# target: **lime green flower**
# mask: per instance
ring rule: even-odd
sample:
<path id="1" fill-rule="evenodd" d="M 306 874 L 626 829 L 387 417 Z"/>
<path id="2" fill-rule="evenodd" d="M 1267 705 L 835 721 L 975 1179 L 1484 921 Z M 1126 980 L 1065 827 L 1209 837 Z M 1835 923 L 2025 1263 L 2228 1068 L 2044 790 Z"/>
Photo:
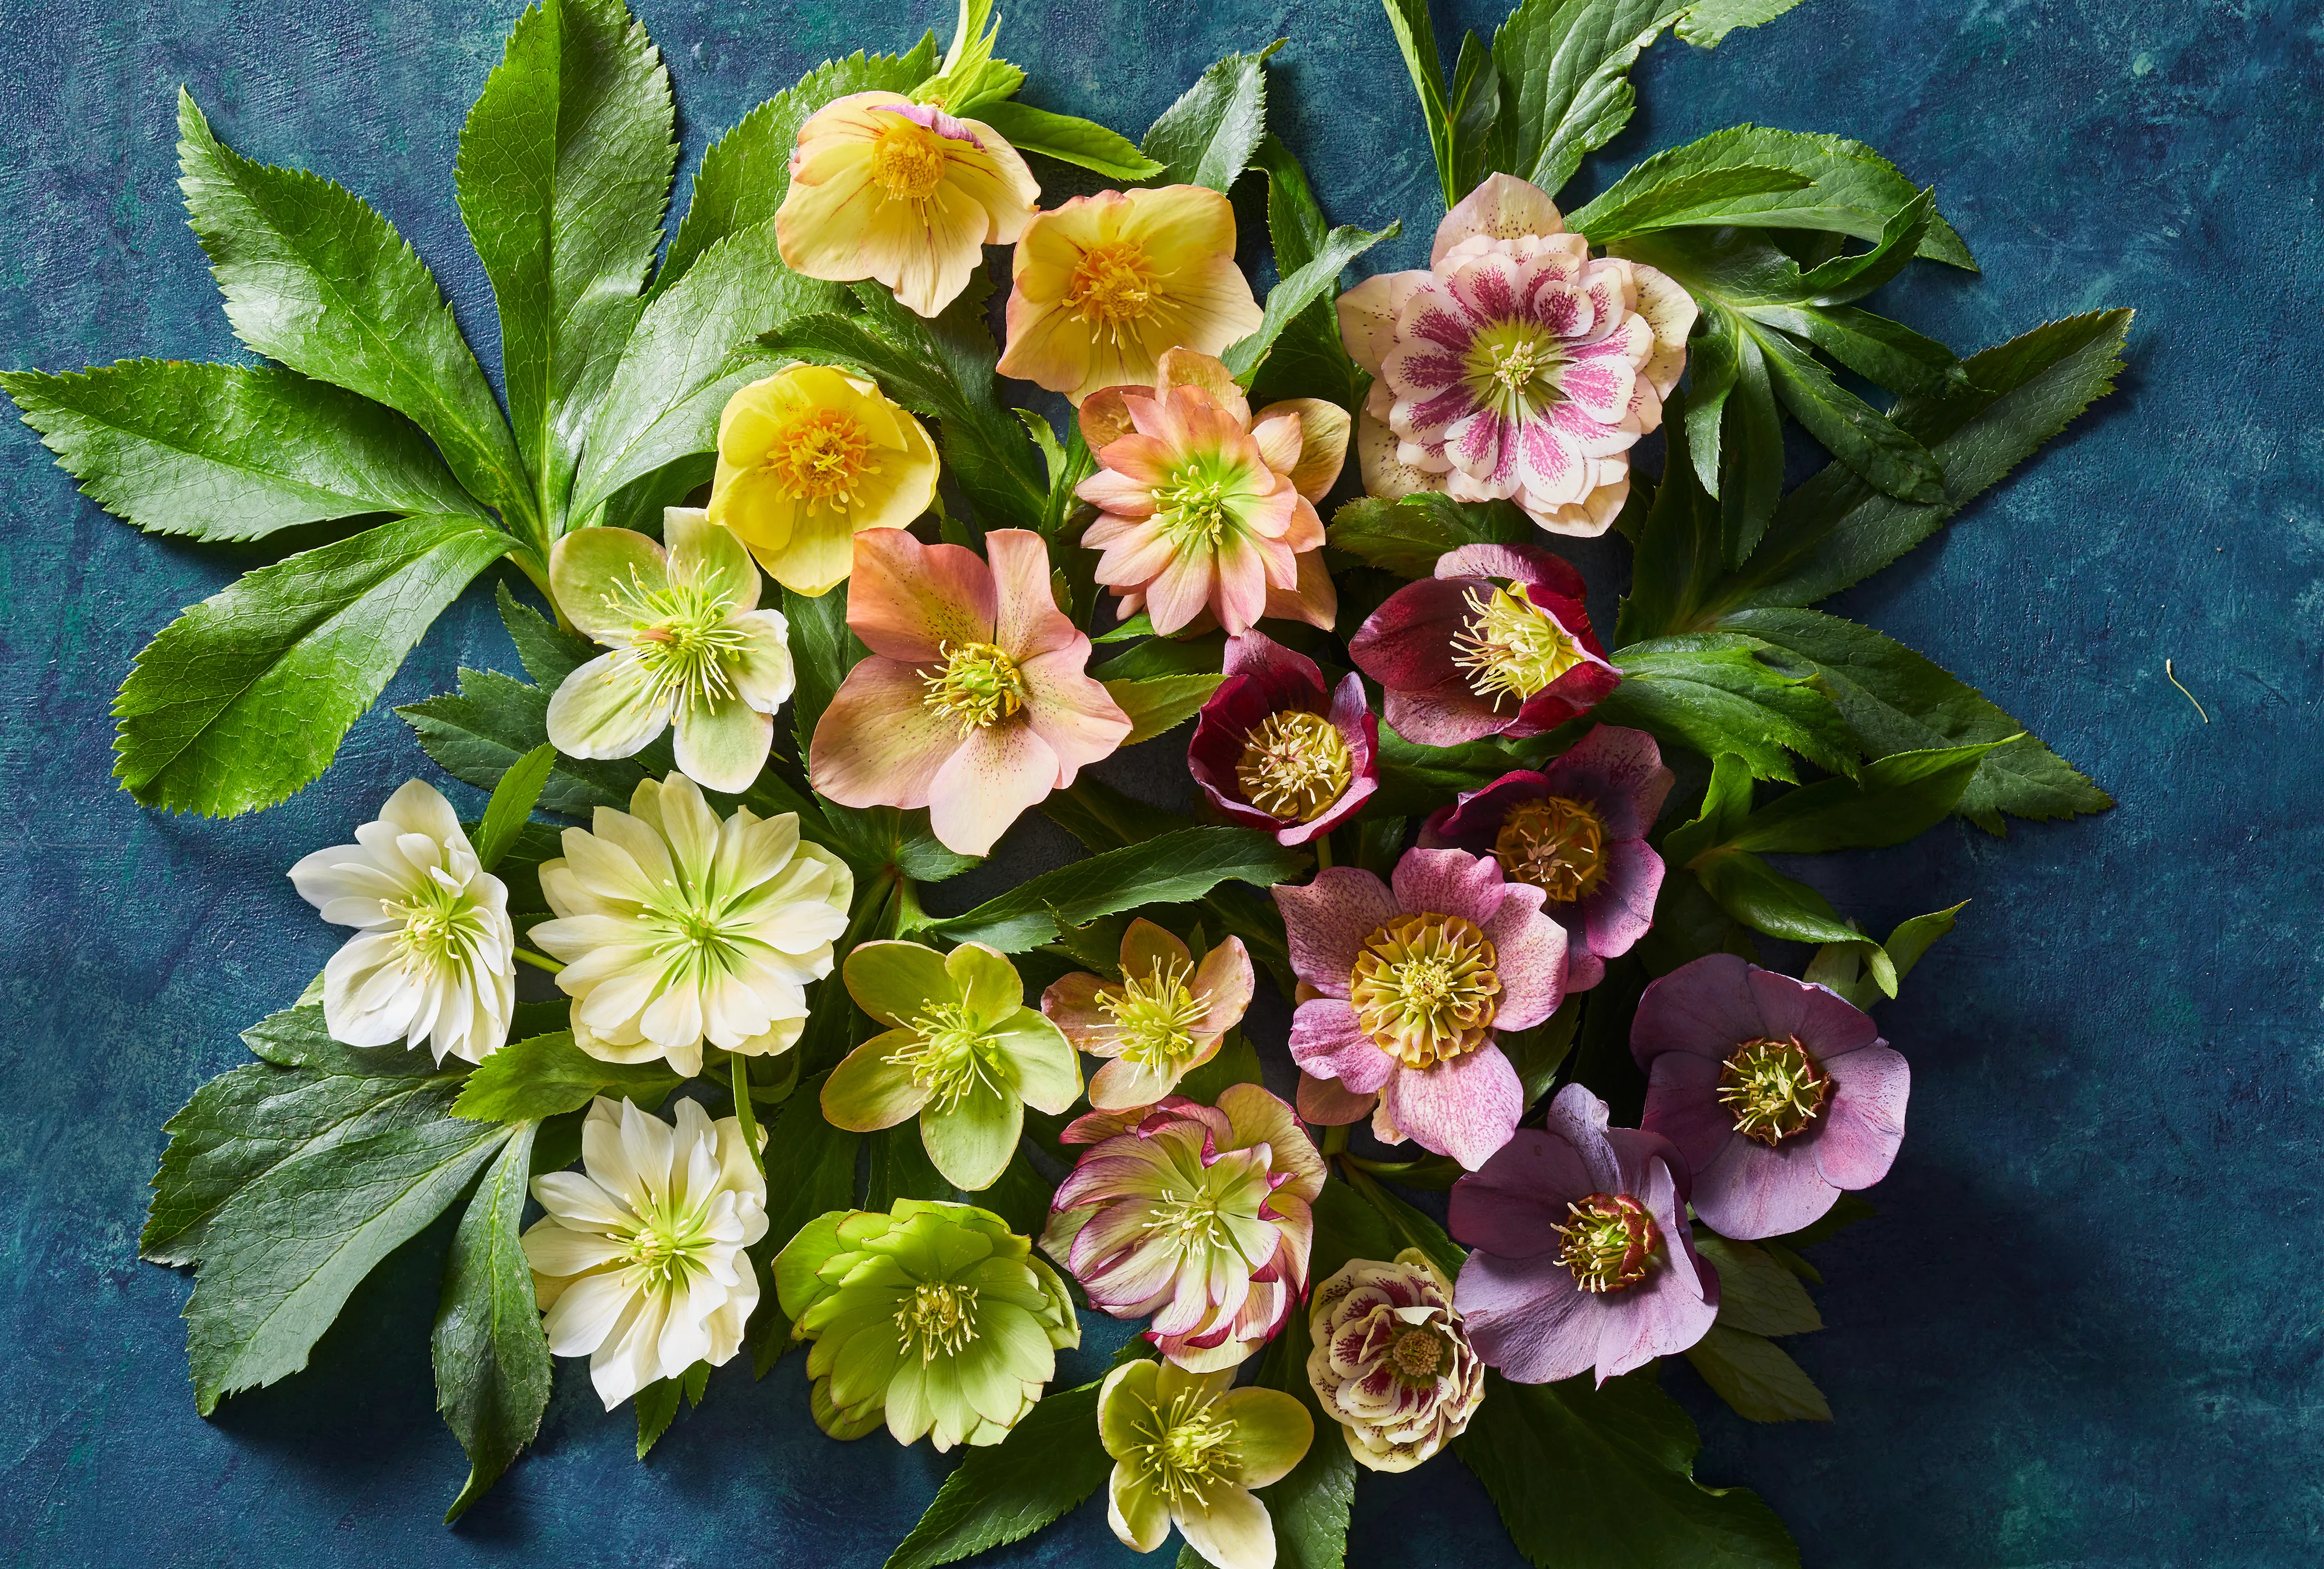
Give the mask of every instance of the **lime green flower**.
<path id="1" fill-rule="evenodd" d="M 823 1431 L 838 1439 L 861 1438 L 883 1420 L 897 1441 L 909 1444 L 927 1434 L 939 1453 L 957 1444 L 994 1444 L 1035 1405 L 1055 1371 L 1055 1351 L 1079 1345 L 1080 1327 L 1064 1283 L 999 1216 L 970 1205 L 904 1199 L 890 1212 L 831 1212 L 807 1224 L 778 1255 L 774 1273 L 781 1308 L 794 1322 L 794 1336 L 814 1342 L 807 1361 L 813 1416 Z"/>
<path id="2" fill-rule="evenodd" d="M 997 1180 L 1018 1148 L 1027 1103 L 1050 1115 L 1066 1112 L 1083 1092 L 1078 1057 L 1059 1028 L 1025 1003 L 1022 981 L 1005 957 L 991 948 L 966 943 L 945 956 L 914 942 L 882 941 L 861 945 L 849 955 L 842 970 L 846 988 L 861 1008 L 890 1029 L 857 1048 L 829 1075 L 820 1097 L 825 1116 L 835 1126 L 858 1131 L 880 1131 L 919 1116 L 924 1144 L 937 1170 L 958 1189 L 979 1192 Z"/>
<path id="3" fill-rule="evenodd" d="M 1234 1368 L 1197 1375 L 1172 1364 L 1139 1360 L 1110 1373 L 1101 1390 L 1099 1417 L 1102 1444 L 1116 1463 L 1109 1486 L 1109 1521 L 1120 1541 L 1143 1553 L 1162 1546 L 1174 1523 L 1200 1556 L 1222 1569 L 1273 1569 L 1277 1545 L 1268 1510 L 1250 1491 L 1281 1480 L 1304 1458 L 1314 1438 L 1313 1417 L 1292 1394 L 1257 1386 L 1233 1389 Z"/>

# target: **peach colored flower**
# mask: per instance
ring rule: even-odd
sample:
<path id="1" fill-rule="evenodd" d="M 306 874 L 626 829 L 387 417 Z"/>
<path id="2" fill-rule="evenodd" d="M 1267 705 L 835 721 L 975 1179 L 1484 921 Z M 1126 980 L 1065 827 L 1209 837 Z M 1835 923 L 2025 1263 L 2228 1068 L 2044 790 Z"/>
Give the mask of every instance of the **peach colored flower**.
<path id="1" fill-rule="evenodd" d="M 986 535 L 989 562 L 959 545 L 925 545 L 902 530 L 873 530 L 855 536 L 847 624 L 872 651 L 851 670 L 819 721 L 809 746 L 809 775 L 815 790 L 842 807 L 929 807 L 936 836 L 958 854 L 982 855 L 1023 811 L 1074 780 L 1080 769 L 1111 753 L 1130 733 L 1132 723 L 1102 685 L 1085 674 L 1092 644 L 1055 605 L 1046 544 L 1031 531 L 999 530 Z"/>
<path id="2" fill-rule="evenodd" d="M 1077 1048 L 1107 1060 L 1093 1077 L 1088 1091 L 1093 1109 L 1117 1112 L 1149 1107 L 1176 1091 L 1182 1076 L 1214 1057 L 1227 1031 L 1240 1022 L 1251 999 L 1255 980 L 1251 963 L 1240 938 L 1229 937 L 1197 961 L 1187 944 L 1155 923 L 1139 917 L 1130 924 L 1120 946 L 1119 982 L 1084 972 L 1066 975 L 1047 988 L 1040 1010 Z"/>

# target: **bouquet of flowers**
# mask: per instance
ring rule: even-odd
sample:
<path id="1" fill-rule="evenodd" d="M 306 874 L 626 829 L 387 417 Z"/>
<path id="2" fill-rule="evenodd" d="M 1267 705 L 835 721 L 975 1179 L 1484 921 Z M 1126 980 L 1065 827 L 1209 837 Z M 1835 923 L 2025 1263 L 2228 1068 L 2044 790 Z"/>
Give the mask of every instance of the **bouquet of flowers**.
<path id="1" fill-rule="evenodd" d="M 520 663 L 400 710 L 455 791 L 416 779 L 289 876 L 346 944 L 171 1121 L 141 1253 L 196 1272 L 186 1315 L 198 1407 L 295 1372 L 365 1274 L 448 1208 L 459 1211 L 432 1335 L 440 1410 L 471 1461 L 457 1518 L 535 1435 L 557 1357 L 584 1358 L 604 1407 L 634 1406 L 641 1457 L 721 1365 L 802 1352 L 821 1429 L 964 1454 L 891 1565 L 948 1564 L 1035 1531 L 1101 1490 L 1120 1539 L 1231 1569 L 1343 1562 L 1354 1480 L 1456 1457 L 1484 1480 L 1521 1551 L 1545 1565 L 1797 1562 L 1784 1528 L 1751 1493 L 1695 1484 L 1693 1428 L 1655 1378 L 1678 1355 L 1747 1418 L 1830 1419 L 1781 1338 L 1820 1329 L 1806 1251 L 1868 1206 L 1904 1135 L 1910 1071 L 1873 1019 L 1961 907 L 1867 934 L 1772 860 L 1895 845 L 1957 815 L 1981 827 L 2104 809 L 2105 795 L 1969 686 L 1876 631 L 1811 607 L 1913 549 L 2110 387 L 2127 311 L 2058 320 L 1967 357 L 1858 303 L 1914 262 L 1974 267 L 1933 197 L 1859 143 L 1744 125 L 1654 155 L 1569 212 L 1560 189 L 1631 115 L 1630 65 L 1667 30 L 1698 48 L 1787 10 L 1782 0 L 1529 0 L 1445 68 L 1423 0 L 1386 0 L 1442 180 L 1426 266 L 1342 283 L 1380 233 L 1330 226 L 1292 149 L 1266 131 L 1270 44 L 1208 69 L 1139 140 L 1022 102 L 987 0 L 964 0 L 952 43 L 826 62 L 714 143 L 665 245 L 676 143 L 669 73 L 621 0 L 543 0 L 520 20 L 461 136 L 455 193 L 497 300 L 505 385 L 494 392 L 420 258 L 346 188 L 240 157 L 180 98 L 182 189 L 252 366 L 143 361 L 0 383 L 88 496 L 140 529 L 217 541 L 339 526 L 182 614 L 143 651 L 116 702 L 118 780 L 143 804 L 222 816 L 270 806 L 313 780 L 438 613 L 488 569 Z M 940 890 L 1037 810 L 1086 845 L 1086 857 L 949 914 Z M 1159 736 L 1183 736 L 1199 821 L 1098 782 L 1092 764 Z M 1053 1389 L 1088 1312 L 1141 1325 L 1100 1380 Z M 1607 616 L 1561 542 L 1616 533 L 1631 547 L 1628 591 Z M 1271 286 L 1238 267 L 1235 185 L 1262 180 Z M 984 247 L 1010 247 L 1002 307 Z"/>

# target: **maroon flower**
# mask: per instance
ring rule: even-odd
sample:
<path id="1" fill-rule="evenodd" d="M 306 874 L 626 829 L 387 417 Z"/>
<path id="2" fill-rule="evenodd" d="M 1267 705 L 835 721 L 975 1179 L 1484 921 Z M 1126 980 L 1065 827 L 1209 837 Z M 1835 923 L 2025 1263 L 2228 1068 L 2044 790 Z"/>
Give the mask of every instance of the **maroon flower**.
<path id="1" fill-rule="evenodd" d="M 1544 734 L 1587 711 L 1611 692 L 1621 678 L 1589 626 L 1582 575 L 1564 559 L 1538 546 L 1478 544 L 1455 549 L 1438 558 L 1434 577 L 1399 588 L 1364 623 L 1349 645 L 1359 669 L 1386 689 L 1386 720 L 1401 736 L 1427 746 L 1452 746 L 1497 734 L 1520 738 Z"/>
<path id="2" fill-rule="evenodd" d="M 1641 731 L 1602 725 L 1593 729 L 1543 771 L 1515 771 L 1429 817 L 1418 836 L 1421 846 L 1450 846 L 1495 857 L 1508 878 L 1544 888 L 1547 898 L 1543 910 L 1568 930 L 1567 992 L 1585 991 L 1603 980 L 1605 959 L 1628 952 L 1649 929 L 1665 867 L 1645 840 L 1674 780 L 1652 736 Z"/>
<path id="3" fill-rule="evenodd" d="M 1351 671 L 1332 692 L 1314 661 L 1253 631 L 1229 639 L 1224 665 L 1226 678 L 1202 707 L 1189 749 L 1189 771 L 1207 798 L 1230 823 L 1273 831 L 1284 845 L 1304 844 L 1348 817 L 1379 788 L 1378 717 L 1370 711 L 1361 679 Z"/>
<path id="4" fill-rule="evenodd" d="M 1709 1331 L 1717 1315 L 1720 1281 L 1694 1251 L 1686 1211 L 1688 1182 L 1686 1165 L 1666 1140 L 1649 1132 L 1609 1128 L 1606 1105 L 1581 1084 L 1569 1084 L 1552 1102 L 1543 1129 L 1522 1129 L 1482 1169 L 1458 1180 L 1450 1196 L 1449 1230 L 1473 1249 L 1456 1282 L 1455 1304 L 1483 1361 L 1516 1382 L 1542 1383 L 1570 1378 L 1595 1367 L 1598 1383 L 1692 1346 Z"/>
<path id="5" fill-rule="evenodd" d="M 1692 1201 L 1703 1222 L 1724 1235 L 1747 1240 L 1782 1235 L 1809 1224 L 1830 1210 L 1840 1191 L 1868 1187 L 1886 1175 L 1903 1137 L 1910 1080 L 1907 1061 L 1880 1038 L 1872 1019 L 1827 989 L 1759 968 L 1732 955 L 1714 954 L 1695 961 L 1648 985 L 1633 1020 L 1631 1049 L 1650 1079 L 1641 1124 L 1674 1143 L 1695 1174 Z"/>

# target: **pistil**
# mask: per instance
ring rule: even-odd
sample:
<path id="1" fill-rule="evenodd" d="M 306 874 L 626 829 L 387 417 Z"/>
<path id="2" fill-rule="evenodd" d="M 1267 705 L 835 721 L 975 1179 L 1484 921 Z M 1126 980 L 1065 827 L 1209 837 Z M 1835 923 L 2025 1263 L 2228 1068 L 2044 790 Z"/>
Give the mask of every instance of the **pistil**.
<path id="1" fill-rule="evenodd" d="M 1646 1278 L 1652 1255 L 1660 1245 L 1660 1232 L 1649 1212 L 1631 1195 L 1598 1193 L 1569 1204 L 1570 1223 L 1553 1228 L 1563 1241 L 1557 1261 L 1568 1268 L 1582 1290 L 1596 1294 L 1628 1288 Z"/>
<path id="2" fill-rule="evenodd" d="M 1091 246 L 1074 270 L 1064 297 L 1065 309 L 1079 319 L 1118 339 L 1123 328 L 1145 317 L 1151 309 L 1154 283 L 1151 266 L 1141 245 L 1130 241 L 1112 241 Z"/>
<path id="3" fill-rule="evenodd" d="M 1344 793 L 1352 778 L 1352 761 L 1344 738 L 1326 716 L 1305 710 L 1287 710 L 1270 715 L 1250 732 L 1235 773 L 1246 800 L 1259 810 L 1284 821 L 1309 823 L 1323 816 Z"/>
<path id="4" fill-rule="evenodd" d="M 1471 590 L 1468 597 L 1469 618 L 1453 641 L 1453 664 L 1466 673 L 1471 690 L 1498 707 L 1505 696 L 1522 703 L 1583 661 L 1585 655 L 1579 644 L 1554 618 L 1532 604 L 1523 583 L 1506 588 L 1486 586 Z"/>
<path id="5" fill-rule="evenodd" d="M 1831 1079 L 1795 1038 L 1757 1039 L 1741 1043 L 1722 1065 L 1717 1097 L 1734 1117 L 1735 1131 L 1771 1148 L 1805 1130 L 1823 1110 L 1831 1091 Z"/>
<path id="6" fill-rule="evenodd" d="M 918 1284 L 896 1315 L 903 1351 L 908 1356 L 916 1352 L 924 1367 L 940 1356 L 953 1356 L 978 1337 L 975 1324 L 978 1293 L 973 1287 L 939 1282 Z"/>
<path id="7" fill-rule="evenodd" d="M 1552 902 L 1571 902 L 1596 891 L 1606 874 L 1603 823 L 1592 808 L 1569 798 L 1552 797 L 1519 802 L 1509 810 L 1496 837 L 1492 853 L 1509 879 L 1544 888 Z"/>
<path id="8" fill-rule="evenodd" d="M 951 715 L 959 725 L 964 734 L 990 726 L 1020 711 L 1028 688 L 1015 660 L 996 646 L 983 642 L 945 643 L 939 648 L 945 662 L 937 669 L 921 677 L 928 690 L 924 701 L 927 706 Z"/>
<path id="9" fill-rule="evenodd" d="M 906 1069 L 917 1085 L 929 1092 L 931 1104 L 940 1112 L 949 1112 L 980 1087 L 992 1088 L 992 1074 L 986 1057 L 991 1048 L 985 1029 L 964 1003 L 935 1003 L 911 1020 L 912 1038 L 882 1058 L 885 1062 Z"/>
<path id="10" fill-rule="evenodd" d="M 1194 996 L 1188 983 L 1194 966 L 1186 961 L 1157 959 L 1147 974 L 1128 976 L 1120 991 L 1101 991 L 1097 1003 L 1111 1019 L 1122 1057 L 1148 1067 L 1161 1067 L 1192 1054 L 1196 1045 L 1195 1029 L 1210 1010 L 1207 1001 Z"/>

